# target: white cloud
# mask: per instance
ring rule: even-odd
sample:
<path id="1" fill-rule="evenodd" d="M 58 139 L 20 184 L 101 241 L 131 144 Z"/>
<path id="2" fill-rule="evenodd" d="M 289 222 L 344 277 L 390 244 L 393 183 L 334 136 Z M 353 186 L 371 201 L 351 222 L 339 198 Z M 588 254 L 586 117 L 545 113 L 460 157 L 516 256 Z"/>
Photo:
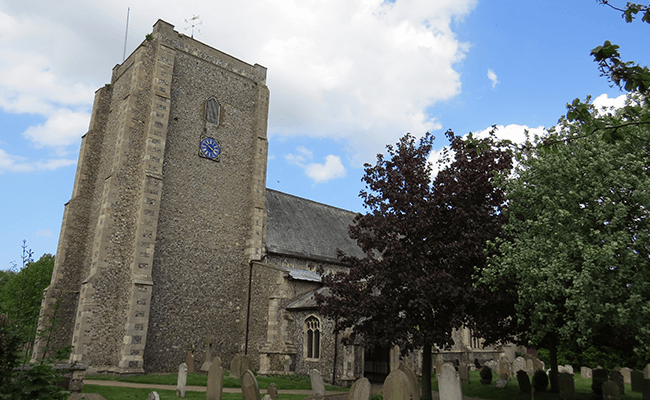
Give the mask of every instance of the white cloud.
<path id="1" fill-rule="evenodd" d="M 41 229 L 42 230 L 38 230 L 34 235 L 34 236 L 41 237 L 52 237 L 53 234 L 51 230 Z"/>
<path id="2" fill-rule="evenodd" d="M 522 143 L 526 141 L 526 131 L 528 131 L 530 136 L 541 135 L 546 131 L 545 127 L 541 126 L 534 128 L 524 125 L 511 124 L 507 125 L 497 125 L 494 133 L 498 139 L 505 140 L 509 140 L 514 143 Z M 481 138 L 488 137 L 493 128 L 491 127 L 474 133 L 474 137 Z"/>
<path id="3" fill-rule="evenodd" d="M 90 118 L 90 114 L 86 112 L 79 112 L 64 108 L 60 108 L 50 113 L 49 118 L 44 124 L 30 127 L 23 134 L 32 141 L 38 147 L 46 146 L 55 147 L 64 147 L 76 143 L 87 130 Z"/>
<path id="4" fill-rule="evenodd" d="M 488 69 L 487 75 L 488 79 L 492 82 L 492 88 L 496 88 L 495 87 L 499 82 L 496 74 L 492 69 Z"/>
<path id="5" fill-rule="evenodd" d="M 608 94 L 602 94 L 593 100 L 593 104 L 598 111 L 602 113 L 607 113 L 615 109 L 623 107 L 628 96 L 624 94 L 614 98 L 609 98 Z"/>
<path id="6" fill-rule="evenodd" d="M 341 161 L 340 156 L 328 155 L 324 164 L 311 163 L 305 167 L 306 175 L 313 179 L 317 183 L 322 183 L 337 178 L 344 177 L 346 174 L 346 170 Z"/>
<path id="7" fill-rule="evenodd" d="M 426 109 L 437 102 L 446 100 L 460 93 L 461 83 L 455 64 L 463 60 L 470 46 L 459 41 L 451 28 L 452 21 L 463 18 L 476 6 L 476 0 L 422 0 L 390 2 L 379 0 L 332 0 L 328 2 L 289 2 L 273 0 L 253 0 L 222 3 L 195 1 L 190 10 L 186 4 L 168 0 L 143 0 L 131 9 L 127 55 L 140 43 L 159 17 L 173 24 L 178 32 L 186 32 L 184 20 L 197 13 L 204 22 L 195 38 L 247 62 L 261 64 L 268 68 L 268 85 L 271 91 L 269 136 L 302 135 L 347 139 L 350 155 L 357 161 L 366 161 L 408 131 L 421 134 L 442 128 L 440 123 L 427 114 Z M 65 127 L 57 118 L 66 112 L 79 116 L 90 111 L 93 91 L 110 80 L 112 66 L 122 61 L 126 1 L 100 2 L 73 0 L 61 3 L 42 0 L 4 3 L 0 18 L 0 107 L 7 112 L 26 112 L 42 114 L 48 121 L 41 127 L 34 127 L 27 132 L 29 139 L 42 146 L 70 142 L 78 133 L 79 123 Z"/>
<path id="8" fill-rule="evenodd" d="M 7 153 L 4 150 L 0 149 L 0 174 L 7 172 L 23 173 L 49 170 L 51 171 L 60 168 L 76 164 L 76 160 L 64 159 L 55 159 L 35 161 L 27 161 L 25 157 L 14 156 Z"/>

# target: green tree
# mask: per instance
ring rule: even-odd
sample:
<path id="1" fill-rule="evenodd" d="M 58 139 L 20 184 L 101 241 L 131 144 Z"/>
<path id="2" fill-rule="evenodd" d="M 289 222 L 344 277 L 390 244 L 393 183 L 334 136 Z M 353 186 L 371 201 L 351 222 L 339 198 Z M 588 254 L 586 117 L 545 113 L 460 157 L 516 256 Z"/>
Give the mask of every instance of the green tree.
<path id="1" fill-rule="evenodd" d="M 557 390 L 557 347 L 560 343 L 575 341 L 585 349 L 603 332 L 623 332 L 636 341 L 636 353 L 647 358 L 650 354 L 650 272 L 650 222 L 648 212 L 650 201 L 650 126 L 637 124 L 627 125 L 624 111 L 606 114 L 596 109 L 586 101 L 587 112 L 619 127 L 620 135 L 616 140 L 603 140 L 593 135 L 585 135 L 585 127 L 564 119 L 551 131 L 552 143 L 545 137 L 527 145 L 518 155 L 517 176 L 506 184 L 509 202 L 508 222 L 503 228 L 505 236 L 494 241 L 490 246 L 491 256 L 488 268 L 481 272 L 483 283 L 494 284 L 506 277 L 518 283 L 512 290 L 517 297 L 517 318 L 530 344 L 548 348 L 550 352 L 552 390 Z M 640 96 L 637 108 L 647 107 Z"/>
<path id="2" fill-rule="evenodd" d="M 428 160 L 434 138 L 428 133 L 417 143 L 414 137 L 407 134 L 394 146 L 388 146 L 388 158 L 378 154 L 376 166 L 366 165 L 363 179 L 368 189 L 361 192 L 368 213 L 357 218 L 350 230 L 350 236 L 355 239 L 365 254 L 365 258 L 347 257 L 341 258 L 350 271 L 322 277 L 331 295 L 318 297 L 321 312 L 335 320 L 337 331 L 349 328 L 368 345 L 388 346 L 399 345 L 402 352 L 423 347 L 423 398 L 431 398 L 431 354 L 433 344 L 442 347 L 453 344 L 452 331 L 467 325 L 488 335 L 492 335 L 508 324 L 497 318 L 497 313 L 508 309 L 505 302 L 499 306 L 489 307 L 503 298 L 499 295 L 490 295 L 484 287 L 471 285 L 474 268 L 482 268 L 485 263 L 484 247 L 487 240 L 498 236 L 503 218 L 500 210 L 504 203 L 503 193 L 493 184 L 499 172 L 511 170 L 511 155 L 488 140 L 479 141 L 482 149 L 468 146 L 466 141 L 448 132 L 450 142 L 449 163 L 432 181 L 432 171 Z"/>

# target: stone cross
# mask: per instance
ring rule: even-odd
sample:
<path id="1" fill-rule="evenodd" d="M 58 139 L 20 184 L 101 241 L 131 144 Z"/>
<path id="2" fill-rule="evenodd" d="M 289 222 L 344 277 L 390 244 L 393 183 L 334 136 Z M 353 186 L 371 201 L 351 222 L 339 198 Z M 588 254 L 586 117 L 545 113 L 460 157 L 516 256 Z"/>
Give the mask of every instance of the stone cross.
<path id="1" fill-rule="evenodd" d="M 451 400 L 463 400 L 461 381 L 454 367 L 451 363 L 445 363 L 442 367 L 442 373 L 437 375 L 439 390 L 439 395 L 440 399 Z"/>
<path id="2" fill-rule="evenodd" d="M 368 379 L 364 377 L 362 377 L 355 382 L 352 386 L 348 394 L 348 400 L 370 400 L 371 392 L 371 385 Z"/>
<path id="3" fill-rule="evenodd" d="M 221 365 L 221 361 L 219 357 L 216 357 L 210 368 L 208 372 L 208 378 L 207 385 L 206 400 L 221 400 L 223 387 L 223 369 Z"/>
<path id="4" fill-rule="evenodd" d="M 181 363 L 179 367 L 178 377 L 177 384 L 177 388 L 176 392 L 177 396 L 181 397 L 185 397 L 186 384 L 187 380 L 187 366 L 185 363 Z"/>
<path id="5" fill-rule="evenodd" d="M 257 381 L 252 371 L 248 370 L 244 372 L 242 379 L 242 396 L 243 400 L 260 400 L 260 395 L 259 386 Z"/>
<path id="6" fill-rule="evenodd" d="M 319 371 L 315 369 L 311 369 L 309 373 L 313 395 L 313 396 L 317 397 L 321 397 L 325 395 L 325 387 L 323 379 Z"/>

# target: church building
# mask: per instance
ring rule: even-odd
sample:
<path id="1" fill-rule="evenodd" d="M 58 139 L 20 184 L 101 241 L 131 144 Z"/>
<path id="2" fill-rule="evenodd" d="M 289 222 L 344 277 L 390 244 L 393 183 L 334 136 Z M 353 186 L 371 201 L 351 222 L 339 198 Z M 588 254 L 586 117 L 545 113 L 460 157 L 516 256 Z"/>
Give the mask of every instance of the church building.
<path id="1" fill-rule="evenodd" d="M 114 67 L 111 82 L 96 92 L 89 129 L 82 141 L 72 197 L 66 204 L 52 281 L 44 296 L 40 329 L 56 321 L 53 337 L 37 343 L 35 358 L 52 348 L 73 344 L 71 360 L 87 366 L 89 373 L 131 374 L 175 371 L 193 348 L 197 370 L 205 360 L 208 345 L 227 369 L 235 354 L 248 354 L 252 368 L 262 374 L 308 373 L 311 368 L 319 369 L 326 381 L 342 383 L 364 376 L 385 377 L 397 356 L 387 349 L 369 352 L 333 333 L 333 321 L 320 317 L 313 294 L 323 288 L 317 270 L 338 271 L 337 248 L 351 255 L 361 255 L 360 249 L 347 235 L 354 213 L 266 188 L 268 89 L 266 82 L 266 68 L 241 61 L 174 30 L 171 24 L 159 20 L 148 37 L 123 63 Z"/>

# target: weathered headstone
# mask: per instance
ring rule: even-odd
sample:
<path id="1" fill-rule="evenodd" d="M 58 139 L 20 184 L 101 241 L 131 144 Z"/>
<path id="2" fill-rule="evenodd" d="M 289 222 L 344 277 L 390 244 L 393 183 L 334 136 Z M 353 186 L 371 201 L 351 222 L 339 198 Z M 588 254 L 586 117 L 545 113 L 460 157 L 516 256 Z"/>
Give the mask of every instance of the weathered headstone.
<path id="1" fill-rule="evenodd" d="M 259 386 L 255 376 L 250 369 L 244 372 L 242 379 L 242 400 L 260 400 L 260 395 Z"/>
<path id="2" fill-rule="evenodd" d="M 560 398 L 570 400 L 575 398 L 575 389 L 574 374 L 566 372 L 568 373 L 560 373 L 558 376 L 559 390 L 559 394 Z"/>
<path id="3" fill-rule="evenodd" d="M 629 368 L 625 367 L 619 370 L 622 375 L 623 375 L 624 383 L 627 384 L 631 384 L 631 371 L 633 371 Z"/>
<path id="4" fill-rule="evenodd" d="M 602 384 L 602 390 L 603 400 L 620 400 L 621 396 L 620 395 L 620 389 L 618 385 L 613 381 L 609 380 Z"/>
<path id="5" fill-rule="evenodd" d="M 500 377 L 501 379 L 505 379 L 501 376 L 503 375 L 507 375 L 507 379 L 506 377 L 505 380 L 509 380 L 511 375 L 511 368 L 510 364 L 506 358 L 502 357 L 499 362 L 498 364 L 497 373 Z"/>
<path id="6" fill-rule="evenodd" d="M 461 383 L 470 383 L 469 365 L 460 365 L 458 368 L 459 377 L 461 381 Z"/>
<path id="7" fill-rule="evenodd" d="M 650 379 L 644 379 L 643 381 L 642 396 L 642 400 L 650 400 Z"/>
<path id="8" fill-rule="evenodd" d="M 371 392 L 371 385 L 368 379 L 363 377 L 356 381 L 352 386 L 348 394 L 348 400 L 370 400 Z"/>
<path id="9" fill-rule="evenodd" d="M 544 363 L 539 360 L 538 358 L 534 357 L 533 359 L 532 357 L 533 367 L 533 373 L 538 370 L 544 370 Z"/>
<path id="10" fill-rule="evenodd" d="M 503 379 L 499 379 L 498 381 L 497 379 L 496 386 L 498 388 L 505 389 L 507 385 L 508 381 L 508 380 Z"/>
<path id="11" fill-rule="evenodd" d="M 391 372 L 384 381 L 383 388 L 383 400 L 409 400 L 413 392 L 409 379 L 405 373 L 401 370 L 398 369 Z"/>
<path id="12" fill-rule="evenodd" d="M 496 371 L 498 367 L 498 362 L 495 360 L 489 360 L 487 364 L 491 369 L 492 371 Z"/>
<path id="13" fill-rule="evenodd" d="M 221 400 L 222 395 L 223 383 L 223 369 L 221 365 L 221 361 L 219 357 L 216 357 L 210 368 L 208 372 L 208 378 L 207 385 L 206 400 Z"/>
<path id="14" fill-rule="evenodd" d="M 208 339 L 205 341 L 206 345 L 206 354 L 204 362 L 202 365 L 200 370 L 204 372 L 208 372 L 210 367 L 211 366 L 213 361 L 212 350 L 213 343 L 212 339 Z"/>
<path id="15" fill-rule="evenodd" d="M 261 399 L 264 400 L 272 400 L 270 395 L 269 394 L 265 394 L 263 398 Z"/>
<path id="16" fill-rule="evenodd" d="M 520 370 L 525 370 L 525 368 L 526 360 L 522 357 L 517 357 L 513 362 L 513 371 L 515 374 Z"/>
<path id="17" fill-rule="evenodd" d="M 532 374 L 534 371 L 534 367 L 532 359 L 526 359 L 526 365 L 525 369 L 527 373 L 532 375 Z"/>
<path id="18" fill-rule="evenodd" d="M 323 379 L 319 371 L 315 369 L 311 369 L 309 373 L 310 377 L 313 396 L 317 397 L 321 397 L 325 395 L 325 387 Z"/>
<path id="19" fill-rule="evenodd" d="M 177 383 L 177 388 L 176 392 L 177 396 L 184 397 L 185 397 L 185 393 L 187 378 L 187 366 L 185 363 L 181 363 L 179 367 Z"/>
<path id="20" fill-rule="evenodd" d="M 531 386 L 530 379 L 528 375 L 524 369 L 517 371 L 517 378 L 521 393 L 528 394 L 532 393 L 531 392 Z"/>
<path id="21" fill-rule="evenodd" d="M 624 380 L 623 376 L 620 371 L 614 370 L 609 373 L 609 379 L 614 382 L 616 383 L 619 388 L 621 394 L 624 394 L 625 390 L 624 385 Z"/>
<path id="22" fill-rule="evenodd" d="M 230 374 L 229 376 L 236 379 L 242 378 L 241 371 L 241 366 L 242 362 L 240 354 L 234 354 L 232 361 L 231 359 L 230 370 Z"/>
<path id="23" fill-rule="evenodd" d="M 160 400 L 159 394 L 155 391 L 151 391 L 153 392 L 150 392 L 147 398 L 147 400 Z"/>
<path id="24" fill-rule="evenodd" d="M 592 369 L 587 367 L 581 367 L 581 373 L 580 371 L 581 376 L 583 379 L 587 379 L 592 377 Z"/>
<path id="25" fill-rule="evenodd" d="M 275 383 L 271 383 L 268 388 L 267 391 L 267 395 L 271 397 L 269 398 L 272 400 L 278 400 L 279 394 L 278 396 L 278 391 L 276 386 Z"/>
<path id="26" fill-rule="evenodd" d="M 412 394 L 412 400 L 420 400 L 420 395 L 419 384 L 418 379 L 415 373 L 408 365 L 404 364 L 400 364 L 398 369 L 405 373 L 409 380 Z"/>
<path id="27" fill-rule="evenodd" d="M 643 371 L 644 375 L 644 379 L 650 379 L 650 363 L 648 364 L 647 364 Z"/>
<path id="28" fill-rule="evenodd" d="M 455 369 L 451 363 L 445 363 L 442 367 L 442 373 L 437 375 L 439 391 L 439 396 L 441 400 L 463 400 L 461 381 Z"/>
<path id="29" fill-rule="evenodd" d="M 641 393 L 643 390 L 643 379 L 644 381 L 643 372 L 641 371 L 635 370 L 631 370 L 631 391 Z"/>
<path id="30" fill-rule="evenodd" d="M 188 353 L 187 353 L 185 362 L 188 368 L 188 373 L 194 373 L 194 363 L 193 346 L 189 345 L 191 346 L 188 346 Z"/>

